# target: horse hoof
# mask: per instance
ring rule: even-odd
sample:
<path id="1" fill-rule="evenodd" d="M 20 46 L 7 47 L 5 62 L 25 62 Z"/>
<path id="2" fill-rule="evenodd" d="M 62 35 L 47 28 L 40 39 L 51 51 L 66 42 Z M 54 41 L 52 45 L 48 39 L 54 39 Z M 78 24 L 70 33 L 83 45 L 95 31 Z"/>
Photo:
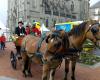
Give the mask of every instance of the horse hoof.
<path id="1" fill-rule="evenodd" d="M 28 74 L 29 77 L 33 77 L 31 71 L 29 71 Z"/>
<path id="2" fill-rule="evenodd" d="M 23 75 L 25 78 L 29 76 L 24 72 L 26 71 L 23 71 Z"/>
<path id="3" fill-rule="evenodd" d="M 26 77 L 28 76 L 24 74 L 25 79 Z"/>
<path id="4" fill-rule="evenodd" d="M 40 66 L 43 66 L 43 64 L 40 64 Z"/>
<path id="5" fill-rule="evenodd" d="M 67 78 L 62 79 L 65 80 L 67 80 Z"/>
<path id="6" fill-rule="evenodd" d="M 75 77 L 72 76 L 71 79 L 74 80 L 75 80 Z"/>
<path id="7" fill-rule="evenodd" d="M 23 57 L 18 57 L 18 60 L 21 60 L 22 58 Z"/>
<path id="8" fill-rule="evenodd" d="M 26 77 L 24 78 L 29 77 L 24 73 L 23 73 L 23 77 Z"/>
<path id="9" fill-rule="evenodd" d="M 33 77 L 33 75 L 31 74 L 29 74 L 29 77 Z"/>
<path id="10" fill-rule="evenodd" d="M 23 75 L 26 79 L 28 76 L 29 75 L 23 74 Z"/>
<path id="11" fill-rule="evenodd" d="M 15 61 L 11 61 L 12 68 L 15 70 L 16 70 L 17 62 Z"/>

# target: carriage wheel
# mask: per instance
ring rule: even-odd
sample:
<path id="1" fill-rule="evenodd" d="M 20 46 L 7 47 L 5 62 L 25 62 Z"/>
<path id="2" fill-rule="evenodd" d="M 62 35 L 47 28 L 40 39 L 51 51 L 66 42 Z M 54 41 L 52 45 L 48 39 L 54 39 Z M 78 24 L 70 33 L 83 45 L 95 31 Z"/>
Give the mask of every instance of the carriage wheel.
<path id="1" fill-rule="evenodd" d="M 13 51 L 11 51 L 10 57 L 11 65 L 13 69 L 16 69 L 17 64 L 17 60 L 15 55 Z"/>

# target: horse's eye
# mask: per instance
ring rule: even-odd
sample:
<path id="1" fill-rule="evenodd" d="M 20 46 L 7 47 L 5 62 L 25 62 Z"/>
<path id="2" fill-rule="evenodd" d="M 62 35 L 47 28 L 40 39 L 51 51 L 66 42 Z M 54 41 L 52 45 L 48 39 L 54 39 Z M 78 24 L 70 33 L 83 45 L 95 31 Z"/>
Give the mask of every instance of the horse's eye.
<path id="1" fill-rule="evenodd" d="M 59 48 L 61 46 L 61 42 L 59 42 L 53 46 L 57 47 L 55 48 Z"/>
<path id="2" fill-rule="evenodd" d="M 94 34 L 100 31 L 99 30 L 99 29 L 95 27 L 94 26 L 91 30 L 92 33 Z"/>

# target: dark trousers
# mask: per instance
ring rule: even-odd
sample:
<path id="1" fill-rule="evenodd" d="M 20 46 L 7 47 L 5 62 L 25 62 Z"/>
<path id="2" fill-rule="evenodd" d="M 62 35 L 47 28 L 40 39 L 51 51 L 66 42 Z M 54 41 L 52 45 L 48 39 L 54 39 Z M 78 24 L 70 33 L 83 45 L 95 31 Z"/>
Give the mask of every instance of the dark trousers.
<path id="1" fill-rule="evenodd" d="M 17 53 L 15 54 L 17 55 L 21 55 L 20 49 L 21 51 L 21 46 L 16 46 Z"/>
<path id="2" fill-rule="evenodd" d="M 5 46 L 5 42 L 1 42 L 1 50 L 4 50 Z"/>

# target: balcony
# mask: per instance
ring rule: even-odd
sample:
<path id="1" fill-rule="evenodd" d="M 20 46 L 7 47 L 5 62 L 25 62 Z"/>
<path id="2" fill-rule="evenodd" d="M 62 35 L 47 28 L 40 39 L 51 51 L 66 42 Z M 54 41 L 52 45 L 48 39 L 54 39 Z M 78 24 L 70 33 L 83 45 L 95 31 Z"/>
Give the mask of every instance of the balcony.
<path id="1" fill-rule="evenodd" d="M 64 0 L 67 1 L 71 1 L 69 0 Z"/>
<path id="2" fill-rule="evenodd" d="M 59 16 L 59 13 L 54 11 L 53 14 L 54 15 Z"/>
<path id="3" fill-rule="evenodd" d="M 47 14 L 51 15 L 51 11 L 47 10 L 45 10 L 45 14 Z"/>
<path id="4" fill-rule="evenodd" d="M 66 17 L 65 13 L 60 13 L 60 16 L 65 17 Z"/>

